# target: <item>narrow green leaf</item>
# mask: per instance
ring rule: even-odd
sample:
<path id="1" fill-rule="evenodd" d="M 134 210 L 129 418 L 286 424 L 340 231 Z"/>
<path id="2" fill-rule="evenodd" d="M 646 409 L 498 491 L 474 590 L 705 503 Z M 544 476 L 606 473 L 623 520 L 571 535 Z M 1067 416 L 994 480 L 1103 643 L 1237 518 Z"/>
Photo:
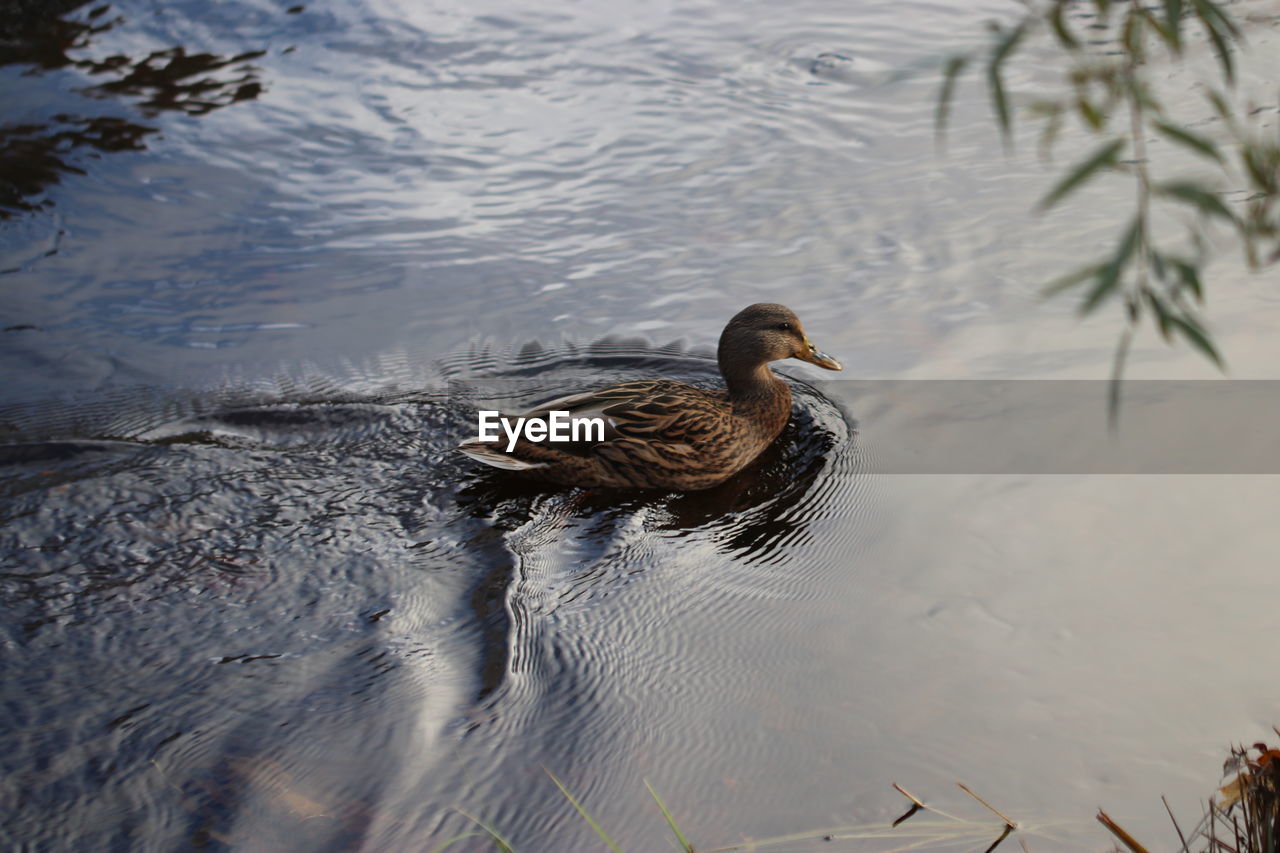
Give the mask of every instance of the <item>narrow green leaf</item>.
<path id="1" fill-rule="evenodd" d="M 670 812 L 665 805 L 651 784 L 645 779 L 644 784 L 661 811 L 665 819 L 685 853 L 695 853 L 693 845 L 688 841 L 679 828 Z"/>
<path id="2" fill-rule="evenodd" d="M 1242 33 L 1238 26 L 1232 18 L 1225 10 L 1219 0 L 1191 0 L 1197 8 L 1197 13 L 1212 19 L 1216 26 L 1220 27 L 1226 36 L 1237 39 L 1242 38 Z"/>
<path id="3" fill-rule="evenodd" d="M 1168 272 L 1164 255 L 1158 251 L 1153 247 L 1149 247 L 1147 254 L 1148 260 L 1153 273 L 1158 281 L 1164 281 Z"/>
<path id="4" fill-rule="evenodd" d="M 1052 150 L 1063 124 L 1062 112 L 1058 111 L 1047 117 L 1039 142 L 1039 157 L 1047 163 L 1051 158 Z"/>
<path id="5" fill-rule="evenodd" d="M 1090 278 L 1094 278 L 1106 267 L 1106 263 L 1096 263 L 1083 266 L 1062 275 L 1052 280 L 1041 289 L 1041 296 L 1050 297 L 1076 286 Z"/>
<path id="6" fill-rule="evenodd" d="M 937 139 L 941 142 L 945 136 L 953 95 L 959 76 L 971 59 L 970 55 L 958 54 L 950 57 L 944 68 L 943 80 L 939 95 L 935 116 L 935 131 Z"/>
<path id="7" fill-rule="evenodd" d="M 1148 7 L 1138 5 L 1136 9 L 1146 23 L 1160 38 L 1174 55 L 1179 54 L 1179 47 L 1175 33 L 1166 26 Z"/>
<path id="8" fill-rule="evenodd" d="M 1055 0 L 1048 17 L 1052 28 L 1061 46 L 1070 51 L 1075 51 L 1079 49 L 1080 43 L 1071 31 L 1065 19 L 1065 15 L 1068 5 L 1067 0 Z"/>
<path id="9" fill-rule="evenodd" d="M 1015 50 L 1017 46 L 1026 34 L 1029 22 L 1024 20 L 1006 34 L 1004 39 L 998 42 L 992 56 L 993 61 L 997 63 L 1003 63 Z"/>
<path id="10" fill-rule="evenodd" d="M 1007 143 L 1011 135 L 1011 119 L 1009 113 L 1007 96 L 998 66 L 992 65 L 988 69 L 988 84 L 989 94 L 1001 133 L 1002 137 Z"/>
<path id="11" fill-rule="evenodd" d="M 1223 68 L 1223 74 L 1228 84 L 1233 85 L 1235 81 L 1234 60 L 1230 47 L 1223 36 L 1215 29 L 1206 26 L 1208 34 L 1213 42 L 1218 53 L 1220 63 Z"/>
<path id="12" fill-rule="evenodd" d="M 996 43 L 987 67 L 988 86 L 991 100 L 1002 135 L 1007 144 L 1011 138 L 1012 116 L 1002 74 L 1002 65 L 1014 51 L 1026 32 L 1029 18 L 1011 29 Z"/>
<path id="13" fill-rule="evenodd" d="M 1208 335 L 1195 319 L 1189 315 L 1184 315 L 1183 317 L 1171 316 L 1169 320 L 1172 326 L 1179 332 L 1197 349 L 1220 369 L 1225 369 L 1224 362 Z"/>
<path id="14" fill-rule="evenodd" d="M 1225 204 L 1217 194 L 1196 183 L 1188 181 L 1176 181 L 1158 184 L 1154 191 L 1161 196 L 1174 199 L 1192 205 L 1204 216 L 1216 216 L 1234 224 L 1238 224 L 1235 215 Z"/>
<path id="15" fill-rule="evenodd" d="M 1144 50 L 1142 28 L 1143 19 L 1140 13 L 1141 6 L 1136 3 L 1131 4 L 1123 22 L 1120 41 L 1125 51 L 1131 59 L 1141 62 L 1144 57 Z"/>
<path id="16" fill-rule="evenodd" d="M 1171 45 L 1174 49 L 1175 53 L 1179 53 L 1181 48 L 1181 23 L 1183 8 L 1182 0 L 1162 0 L 1165 12 L 1165 28 L 1171 39 Z"/>
<path id="17" fill-rule="evenodd" d="M 1211 87 L 1206 87 L 1206 97 L 1210 102 L 1218 116 L 1221 119 L 1230 126 L 1233 122 L 1234 117 L 1224 94 Z"/>
<path id="18" fill-rule="evenodd" d="M 1179 288 L 1184 287 L 1191 291 L 1198 302 L 1203 303 L 1204 296 L 1198 269 L 1194 264 L 1182 259 L 1174 259 L 1172 262 L 1179 275 Z"/>
<path id="19" fill-rule="evenodd" d="M 1082 96 L 1077 98 L 1076 103 L 1077 112 L 1083 122 L 1095 131 L 1100 131 L 1104 128 L 1106 121 L 1106 117 L 1091 103 L 1093 102 Z"/>
<path id="20" fill-rule="evenodd" d="M 1111 0 L 1094 0 L 1095 9 L 1102 19 L 1104 24 L 1109 14 L 1111 4 Z"/>
<path id="21" fill-rule="evenodd" d="M 1252 183 L 1254 189 L 1269 196 L 1275 195 L 1277 190 L 1277 182 L 1280 178 L 1280 149 L 1256 142 L 1246 142 L 1240 149 L 1241 162 Z"/>
<path id="22" fill-rule="evenodd" d="M 1178 296 L 1182 288 L 1188 288 L 1198 303 L 1204 301 L 1204 289 L 1199 278 L 1199 270 L 1196 265 L 1178 257 L 1171 257 L 1170 262 L 1178 272 L 1178 281 L 1171 296 Z"/>
<path id="23" fill-rule="evenodd" d="M 1124 139 L 1116 139 L 1102 145 L 1088 157 L 1077 165 L 1048 192 L 1037 205 L 1037 210 L 1042 212 L 1049 209 L 1076 189 L 1099 171 L 1112 168 L 1116 165 L 1118 155 L 1125 145 Z"/>
<path id="24" fill-rule="evenodd" d="M 1216 145 L 1209 139 L 1172 123 L 1157 119 L 1154 123 L 1156 130 L 1168 139 L 1173 142 L 1213 160 L 1220 164 L 1224 164 L 1224 160 Z"/>
<path id="25" fill-rule="evenodd" d="M 1229 85 L 1233 85 L 1235 80 L 1234 67 L 1234 60 L 1228 38 L 1239 38 L 1239 32 L 1233 23 L 1212 0 L 1191 0 L 1194 12 L 1206 34 L 1213 43 L 1223 69 L 1223 75 Z"/>
<path id="26" fill-rule="evenodd" d="M 548 774 L 562 793 L 605 843 L 614 853 L 622 853 L 621 849 L 608 835 L 596 821 L 583 807 L 558 778 L 548 770 Z"/>
<path id="27" fill-rule="evenodd" d="M 1148 289 L 1143 292 L 1143 298 L 1151 308 L 1156 317 L 1158 327 L 1162 337 L 1167 341 L 1170 339 L 1171 314 L 1165 307 L 1160 297 L 1153 291 Z"/>
<path id="28" fill-rule="evenodd" d="M 1086 296 L 1079 310 L 1081 315 L 1087 315 L 1097 308 L 1099 304 L 1117 288 L 1122 273 L 1136 251 L 1142 236 L 1142 216 L 1136 216 L 1119 245 L 1115 254 L 1110 261 L 1099 270 L 1094 288 Z"/>

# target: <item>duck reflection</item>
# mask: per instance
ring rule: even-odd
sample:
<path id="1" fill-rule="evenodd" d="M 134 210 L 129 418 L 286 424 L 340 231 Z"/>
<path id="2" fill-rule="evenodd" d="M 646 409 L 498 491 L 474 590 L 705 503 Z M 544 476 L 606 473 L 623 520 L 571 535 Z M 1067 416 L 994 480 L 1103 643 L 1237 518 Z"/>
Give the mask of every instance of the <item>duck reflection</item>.
<path id="1" fill-rule="evenodd" d="M 747 468 L 715 487 L 695 492 L 596 490 L 550 486 L 445 459 L 461 482 L 454 499 L 462 515 L 492 531 L 493 538 L 475 542 L 486 568 L 471 600 L 473 615 L 484 636 L 475 718 L 469 728 L 477 728 L 497 719 L 511 685 L 510 676 L 548 665 L 556 639 L 544 635 L 553 619 L 537 618 L 613 594 L 641 576 L 685 559 L 702 564 L 711 553 L 722 556 L 729 586 L 742 582 L 734 565 L 748 570 L 746 584 L 774 588 L 781 582 L 775 569 L 793 558 L 813 559 L 801 550 L 811 540 L 810 525 L 837 509 L 828 505 L 844 492 L 833 482 L 847 475 L 856 432 L 855 421 L 814 387 L 792 381 L 795 402 L 790 423 L 778 439 Z M 471 414 L 476 399 L 489 399 L 483 388 L 471 387 L 460 402 L 455 396 L 450 405 L 462 418 Z M 558 685 L 579 676 L 571 669 L 554 673 Z M 495 397 L 511 399 L 511 387 L 499 385 Z M 654 370 L 650 355 L 645 370 Z"/>
<path id="2" fill-rule="evenodd" d="M 813 489 L 827 466 L 829 456 L 840 451 L 841 439 L 834 430 L 822 425 L 810 410 L 798 405 L 786 430 L 748 470 L 709 491 L 675 495 L 667 505 L 669 519 L 662 529 L 687 533 L 704 529 L 717 541 L 720 551 L 749 561 L 766 560 L 784 547 L 799 544 L 807 539 L 806 530 L 811 519 L 821 512 L 820 497 Z"/>

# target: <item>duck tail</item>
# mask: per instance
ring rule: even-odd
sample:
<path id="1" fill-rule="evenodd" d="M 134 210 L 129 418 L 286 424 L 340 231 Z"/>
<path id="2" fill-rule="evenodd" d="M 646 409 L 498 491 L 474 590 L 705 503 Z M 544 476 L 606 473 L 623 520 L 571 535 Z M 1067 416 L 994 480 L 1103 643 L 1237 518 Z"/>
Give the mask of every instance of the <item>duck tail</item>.
<path id="1" fill-rule="evenodd" d="M 464 442 L 453 449 L 477 461 L 495 468 L 511 471 L 525 471 L 546 467 L 548 463 L 522 459 L 504 452 L 495 442 L 482 442 L 473 438 Z"/>

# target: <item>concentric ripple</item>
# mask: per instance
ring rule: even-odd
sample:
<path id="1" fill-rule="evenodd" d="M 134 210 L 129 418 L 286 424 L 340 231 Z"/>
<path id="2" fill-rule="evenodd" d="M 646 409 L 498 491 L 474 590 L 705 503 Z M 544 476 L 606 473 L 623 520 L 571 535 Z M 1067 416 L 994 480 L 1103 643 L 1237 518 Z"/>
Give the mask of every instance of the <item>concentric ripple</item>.
<path id="1" fill-rule="evenodd" d="M 793 418 L 784 433 L 756 464 L 717 488 L 696 493 L 618 492 L 528 487 L 499 472 L 480 471 L 458 498 L 473 513 L 491 518 L 512 558 L 512 575 L 503 600 L 509 624 L 504 675 L 482 698 L 483 713 L 468 729 L 468 747 L 486 747 L 488 771 L 479 785 L 480 798 L 498 798 L 498 791 L 529 755 L 515 759 L 492 745 L 520 742 L 548 767 L 571 767 L 577 754 L 611 765 L 630 762 L 638 738 L 668 757 L 707 750 L 701 721 L 730 694 L 751 702 L 757 672 L 783 663 L 794 632 L 807 630 L 795 616 L 833 584 L 853 583 L 863 542 L 877 521 L 857 445 L 856 422 L 817 385 L 788 376 L 794 399 Z M 711 354 L 688 350 L 679 342 L 657 347 L 639 341 L 611 339 L 587 345 L 528 346 L 503 353 L 481 345 L 445 361 L 444 370 L 458 405 L 513 410 L 571 392 L 635 378 L 667 377 L 707 386 L 719 381 Z M 751 638 L 767 637 L 768 662 L 741 645 L 745 625 Z M 660 747 L 641 734 L 664 720 Z M 655 703 L 684 709 L 673 718 L 655 709 Z M 583 779 L 587 794 L 597 780 Z"/>
<path id="2" fill-rule="evenodd" d="M 663 375 L 702 384 L 717 382 L 715 361 L 680 345 L 617 340 L 499 350 L 483 346 L 442 361 L 433 390 L 369 389 L 369 377 L 312 377 L 199 394 L 149 389 L 108 393 L 75 406 L 6 409 L 0 584 L 12 605 L 2 642 L 28 660 L 61 660 L 56 677 L 5 659 L 17 720 L 44 718 L 48 737 L 7 744 L 12 769 L 36 766 L 71 733 L 111 722 L 118 736 L 77 746 L 89 761 L 25 781 L 32 803 L 50 810 L 75 792 L 97 787 L 92 763 L 110 756 L 174 847 L 210 837 L 271 839 L 286 849 L 348 845 L 358 838 L 395 847 L 463 827 L 446 811 L 460 793 L 469 802 L 504 803 L 509 774 L 543 766 L 569 771 L 577 757 L 623 762 L 648 727 L 658 688 L 697 706 L 693 684 L 729 692 L 744 689 L 761 658 L 744 652 L 725 619 L 776 637 L 771 653 L 784 658 L 796 610 L 856 567 L 859 539 L 872 516 L 856 452 L 856 424 L 816 386 L 795 378 L 793 423 L 757 464 L 718 488 L 694 494 L 584 492 L 525 483 L 475 465 L 451 448 L 473 430 L 476 405 L 514 406 L 628 378 Z M 665 722 L 662 750 L 698 750 L 698 712 Z M 71 832 L 105 842 L 114 830 L 94 808 L 75 812 Z M 510 816 L 508 831 L 538 833 L 535 809 Z M 306 822 L 300 835 L 281 828 Z"/>

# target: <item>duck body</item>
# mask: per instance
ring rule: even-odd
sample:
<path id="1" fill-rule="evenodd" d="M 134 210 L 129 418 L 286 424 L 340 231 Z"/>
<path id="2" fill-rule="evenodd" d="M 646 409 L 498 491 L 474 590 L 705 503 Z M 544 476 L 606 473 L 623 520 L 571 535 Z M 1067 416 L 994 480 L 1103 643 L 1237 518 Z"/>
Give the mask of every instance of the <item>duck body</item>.
<path id="1" fill-rule="evenodd" d="M 484 464 L 554 483 L 586 487 L 647 488 L 688 491 L 713 487 L 749 465 L 785 428 L 791 413 L 791 389 L 769 368 L 769 362 L 793 356 L 831 370 L 841 369 L 838 362 L 814 348 L 793 312 L 781 305 L 760 302 L 739 312 L 723 330 L 718 350 L 718 363 L 726 386 L 721 389 L 706 389 L 666 379 L 630 381 L 556 399 L 516 417 L 549 423 L 554 411 L 573 421 L 592 419 L 604 427 L 589 438 L 576 441 L 533 441 L 521 435 L 512 442 L 469 439 L 456 449 Z"/>

